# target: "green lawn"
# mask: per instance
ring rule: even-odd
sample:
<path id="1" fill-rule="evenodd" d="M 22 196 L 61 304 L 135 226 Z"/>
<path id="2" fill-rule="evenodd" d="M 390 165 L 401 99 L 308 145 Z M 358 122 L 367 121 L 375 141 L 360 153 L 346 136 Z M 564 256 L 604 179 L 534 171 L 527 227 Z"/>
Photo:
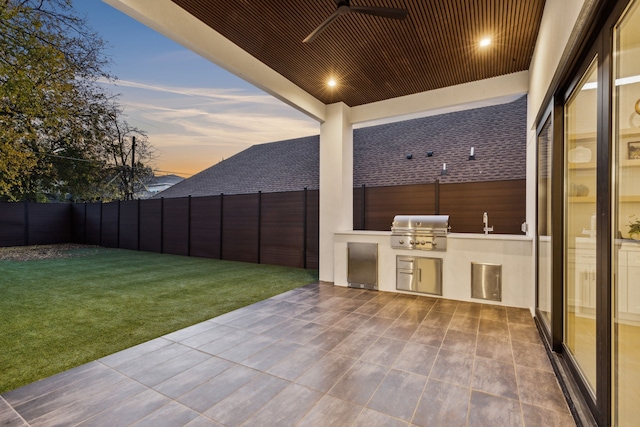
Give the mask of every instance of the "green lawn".
<path id="1" fill-rule="evenodd" d="M 23 261 L 0 261 L 0 393 L 4 392 L 168 333 L 317 280 L 317 271 L 253 264 L 113 249 L 79 249 L 76 257 L 59 259 Z"/>

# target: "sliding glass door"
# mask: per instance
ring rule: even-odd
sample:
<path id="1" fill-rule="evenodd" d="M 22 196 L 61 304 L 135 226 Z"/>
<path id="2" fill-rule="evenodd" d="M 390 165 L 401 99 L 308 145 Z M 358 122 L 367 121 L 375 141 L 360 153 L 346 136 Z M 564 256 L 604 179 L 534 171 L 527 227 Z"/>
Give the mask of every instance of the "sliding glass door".
<path id="1" fill-rule="evenodd" d="M 575 60 L 555 90 L 552 111 L 541 116 L 537 134 L 537 317 L 552 347 L 560 356 L 558 367 L 575 380 L 578 389 L 598 425 L 623 427 L 640 426 L 640 0 L 620 0 L 601 9 L 598 22 L 588 36 L 591 43 L 576 54 Z"/>
<path id="2" fill-rule="evenodd" d="M 613 392 L 615 424 L 620 427 L 637 426 L 640 421 L 640 194 L 640 1 L 634 1 L 620 19 L 614 30 L 613 95 L 613 163 L 612 220 L 613 227 L 611 239 L 612 251 L 611 275 L 614 295 L 613 320 Z"/>
<path id="3" fill-rule="evenodd" d="M 576 366 L 591 391 L 595 396 L 596 388 L 596 324 L 598 320 L 596 312 L 596 240 L 598 231 L 596 225 L 596 194 L 598 99 L 597 92 L 598 58 L 594 57 L 565 104 L 564 143 L 565 150 L 564 237 L 564 317 L 565 321 L 564 340 Z"/>

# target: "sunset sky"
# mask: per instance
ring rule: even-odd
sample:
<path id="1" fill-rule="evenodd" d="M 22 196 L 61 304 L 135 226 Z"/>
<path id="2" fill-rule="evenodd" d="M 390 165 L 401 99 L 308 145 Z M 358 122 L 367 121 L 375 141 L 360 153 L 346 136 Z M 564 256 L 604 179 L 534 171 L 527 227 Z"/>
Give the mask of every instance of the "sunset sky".
<path id="1" fill-rule="evenodd" d="M 305 115 L 152 30 L 99 0 L 74 0 L 74 7 L 80 16 L 85 16 L 92 27 L 108 44 L 106 53 L 112 62 L 108 70 L 119 79 L 116 85 L 107 84 L 111 92 L 121 94 L 119 101 L 125 108 L 126 119 L 130 124 L 148 132 L 150 144 L 156 149 L 157 157 L 153 165 L 160 174 L 173 173 L 188 177 L 255 144 L 319 134 L 319 124 Z"/>

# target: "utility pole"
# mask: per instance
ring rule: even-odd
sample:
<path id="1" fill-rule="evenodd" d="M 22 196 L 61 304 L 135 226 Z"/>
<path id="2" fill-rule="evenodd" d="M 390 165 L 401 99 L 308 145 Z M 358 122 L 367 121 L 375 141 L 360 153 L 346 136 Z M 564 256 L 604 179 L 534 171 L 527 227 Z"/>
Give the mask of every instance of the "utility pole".
<path id="1" fill-rule="evenodd" d="M 132 147 L 131 154 L 132 152 L 131 161 L 131 166 L 130 187 L 130 199 L 133 200 L 134 198 L 134 189 L 135 167 L 135 155 L 136 141 L 136 137 L 132 135 Z"/>

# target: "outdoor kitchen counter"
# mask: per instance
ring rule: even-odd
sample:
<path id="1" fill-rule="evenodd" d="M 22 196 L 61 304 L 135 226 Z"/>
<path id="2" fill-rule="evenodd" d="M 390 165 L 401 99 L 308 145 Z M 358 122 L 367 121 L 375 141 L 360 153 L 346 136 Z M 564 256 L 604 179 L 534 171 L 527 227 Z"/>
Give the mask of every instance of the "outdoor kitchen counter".
<path id="1" fill-rule="evenodd" d="M 378 243 L 378 291 L 412 293 L 396 290 L 396 256 L 401 255 L 443 259 L 443 293 L 442 297 L 462 301 L 473 301 L 498 304 L 516 307 L 530 308 L 534 306 L 533 238 L 525 235 L 475 234 L 451 233 L 447 235 L 447 251 L 430 251 L 393 249 L 390 244 L 391 231 L 364 231 L 357 230 L 334 233 L 334 283 L 338 286 L 348 286 L 347 275 L 347 244 L 351 242 Z M 502 302 L 497 302 L 471 298 L 471 262 L 502 265 Z"/>

